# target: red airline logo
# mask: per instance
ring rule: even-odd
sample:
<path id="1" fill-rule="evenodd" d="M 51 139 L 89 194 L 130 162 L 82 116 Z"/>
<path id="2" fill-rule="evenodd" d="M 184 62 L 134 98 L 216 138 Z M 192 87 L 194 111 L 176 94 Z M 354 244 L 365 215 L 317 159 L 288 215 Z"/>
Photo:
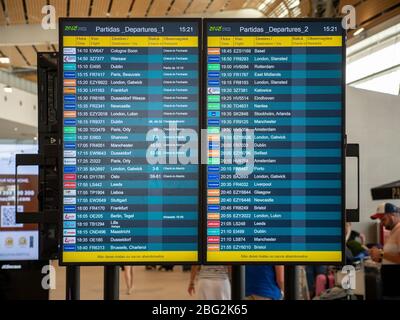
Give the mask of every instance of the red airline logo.
<path id="1" fill-rule="evenodd" d="M 76 174 L 64 174 L 64 180 L 76 180 Z"/>
<path id="2" fill-rule="evenodd" d="M 210 243 L 219 243 L 220 241 L 220 237 L 218 236 L 208 236 L 207 238 L 207 242 Z"/>
<path id="3" fill-rule="evenodd" d="M 207 224 L 208 227 L 220 227 L 220 221 L 208 221 Z"/>
<path id="4" fill-rule="evenodd" d="M 71 189 L 72 189 L 76 188 L 76 182 L 64 182 L 64 188 Z"/>

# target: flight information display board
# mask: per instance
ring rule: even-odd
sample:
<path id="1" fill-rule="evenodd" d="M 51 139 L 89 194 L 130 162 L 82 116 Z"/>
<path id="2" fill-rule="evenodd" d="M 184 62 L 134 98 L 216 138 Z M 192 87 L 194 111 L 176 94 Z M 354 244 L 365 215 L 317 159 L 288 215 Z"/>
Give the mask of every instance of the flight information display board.
<path id="1" fill-rule="evenodd" d="M 63 108 L 62 173 L 63 206 L 61 259 L 63 264 L 81 264 L 187 262 L 198 263 L 199 168 L 196 162 L 175 161 L 177 156 L 184 156 L 188 153 L 180 150 L 188 139 L 182 131 L 197 132 L 200 126 L 199 113 L 200 90 L 199 85 L 201 29 L 200 19 L 60 19 L 60 65 Z M 197 156 L 198 146 L 191 149 L 190 157 Z"/>
<path id="2" fill-rule="evenodd" d="M 204 206 L 207 216 L 206 241 L 206 261 L 210 263 L 230 262 L 247 263 L 278 262 L 287 263 L 339 263 L 343 262 L 344 192 L 344 34 L 340 20 L 273 19 L 269 20 L 255 19 L 206 19 L 204 23 L 206 60 L 204 69 L 206 86 L 205 97 L 207 106 L 208 154 L 205 195 L 208 201 Z"/>

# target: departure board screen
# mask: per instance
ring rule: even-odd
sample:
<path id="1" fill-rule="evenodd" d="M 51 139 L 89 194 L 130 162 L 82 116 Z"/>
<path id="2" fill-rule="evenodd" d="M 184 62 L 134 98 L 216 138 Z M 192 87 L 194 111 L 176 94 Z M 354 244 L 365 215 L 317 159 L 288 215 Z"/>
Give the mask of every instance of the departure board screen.
<path id="1" fill-rule="evenodd" d="M 60 23 L 60 67 L 62 83 L 63 119 L 62 165 L 63 214 L 62 225 L 62 264 L 87 264 L 165 262 L 198 262 L 199 171 L 197 162 L 198 142 L 190 148 L 190 154 L 184 148 L 193 133 L 197 133 L 200 125 L 199 117 L 200 19 L 62 19 Z"/>
<path id="2" fill-rule="evenodd" d="M 207 216 L 206 241 L 206 261 L 212 263 L 227 262 L 340 263 L 343 259 L 344 189 L 344 153 L 344 36 L 340 20 L 302 20 L 290 19 L 252 20 L 206 19 L 204 24 L 206 60 L 205 73 L 207 115 L 208 157 L 206 177 L 206 191 L 207 202 L 204 207 Z"/>

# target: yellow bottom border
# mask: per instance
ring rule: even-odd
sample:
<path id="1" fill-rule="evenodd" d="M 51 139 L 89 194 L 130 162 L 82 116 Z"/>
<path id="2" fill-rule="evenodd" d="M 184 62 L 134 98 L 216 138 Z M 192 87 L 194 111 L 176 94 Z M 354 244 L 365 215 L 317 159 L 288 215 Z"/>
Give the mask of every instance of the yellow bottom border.
<path id="1" fill-rule="evenodd" d="M 176 262 L 198 262 L 198 251 L 143 251 L 127 252 L 121 251 L 123 252 L 63 252 L 63 262 L 68 263 L 86 263 L 105 262 L 103 263 L 112 262 L 158 262 L 162 261 L 169 262 L 167 261 Z"/>
<path id="2" fill-rule="evenodd" d="M 342 251 L 272 251 L 268 252 L 250 251 L 207 251 L 207 262 L 225 262 L 223 261 L 232 262 L 287 262 L 342 262 Z"/>

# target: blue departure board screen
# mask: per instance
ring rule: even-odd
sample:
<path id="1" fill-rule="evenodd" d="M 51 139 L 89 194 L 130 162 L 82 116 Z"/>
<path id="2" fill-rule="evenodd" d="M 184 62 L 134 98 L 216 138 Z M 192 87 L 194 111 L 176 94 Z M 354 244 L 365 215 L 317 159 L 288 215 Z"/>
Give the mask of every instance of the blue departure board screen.
<path id="1" fill-rule="evenodd" d="M 190 153 L 181 149 L 199 129 L 200 19 L 167 20 L 157 19 L 62 19 L 60 23 L 60 65 L 63 108 L 62 172 L 63 208 L 62 231 L 62 262 L 66 264 L 144 263 L 159 262 L 198 262 L 199 167 L 197 161 L 198 148 L 192 146 Z"/>
<path id="2" fill-rule="evenodd" d="M 208 140 L 208 157 L 205 176 L 207 202 L 204 206 L 206 218 L 206 261 L 212 263 L 227 262 L 340 263 L 343 259 L 344 191 L 344 35 L 340 20 L 313 20 L 279 19 L 274 20 L 206 19 L 204 24 L 206 64 L 204 69 L 205 77 L 206 124 Z"/>

